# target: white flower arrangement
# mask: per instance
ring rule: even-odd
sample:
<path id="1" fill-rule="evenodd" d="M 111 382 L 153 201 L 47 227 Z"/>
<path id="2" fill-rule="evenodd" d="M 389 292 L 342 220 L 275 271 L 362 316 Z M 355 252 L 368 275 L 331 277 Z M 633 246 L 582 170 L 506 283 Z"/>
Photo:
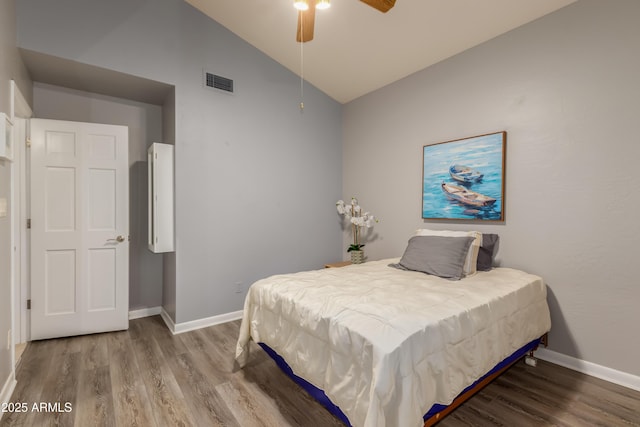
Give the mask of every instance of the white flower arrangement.
<path id="1" fill-rule="evenodd" d="M 360 250 L 366 245 L 360 243 L 361 228 L 371 228 L 379 220 L 369 212 L 362 212 L 362 208 L 359 206 L 358 201 L 355 197 L 352 197 L 350 205 L 346 205 L 343 200 L 339 200 L 336 204 L 338 213 L 344 216 L 350 223 L 352 227 L 353 240 L 353 244 L 350 245 L 347 251 L 348 252 Z"/>

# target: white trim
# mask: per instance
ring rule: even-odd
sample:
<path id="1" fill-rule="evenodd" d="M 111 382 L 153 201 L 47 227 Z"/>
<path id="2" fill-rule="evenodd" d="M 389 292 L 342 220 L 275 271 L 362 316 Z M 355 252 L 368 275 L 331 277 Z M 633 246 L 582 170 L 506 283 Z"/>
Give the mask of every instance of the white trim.
<path id="1" fill-rule="evenodd" d="M 161 314 L 162 318 L 169 329 L 174 335 L 207 327 L 229 322 L 241 319 L 243 314 L 243 310 L 237 311 L 196 320 L 177 324 L 173 321 L 168 313 L 163 308 Z"/>
<path id="2" fill-rule="evenodd" d="M 166 311 L 163 306 L 161 309 L 161 313 L 160 314 L 165 323 L 168 328 L 172 333 L 173 334 L 175 334 L 175 324 L 171 318 L 171 317 Z"/>
<path id="3" fill-rule="evenodd" d="M 149 307 L 141 309 L 134 310 L 130 310 L 128 316 L 129 320 L 141 318 L 148 317 L 161 314 L 162 307 L 158 306 L 156 307 Z"/>
<path id="4" fill-rule="evenodd" d="M 579 359 L 549 350 L 544 348 L 540 348 L 535 352 L 535 356 L 543 360 L 601 379 L 638 391 L 640 391 L 640 376 L 638 376 Z"/>
<path id="5" fill-rule="evenodd" d="M 0 404 L 4 404 L 10 401 L 13 392 L 17 383 L 15 376 L 15 370 L 12 370 L 5 383 L 0 393 Z M 4 414 L 4 411 L 0 411 L 0 420 Z"/>
<path id="6" fill-rule="evenodd" d="M 11 168 L 16 168 L 12 181 L 12 203 L 14 210 L 12 230 L 13 234 L 12 253 L 16 258 L 18 262 L 12 262 L 12 284 L 13 288 L 12 305 L 14 358 L 13 363 L 17 362 L 15 358 L 15 344 L 24 343 L 30 340 L 30 317 L 26 305 L 26 300 L 30 298 L 29 265 L 29 232 L 26 228 L 26 220 L 29 216 L 27 200 L 28 191 L 27 184 L 27 161 L 26 140 L 29 136 L 28 119 L 33 116 L 33 111 L 14 80 L 10 80 L 10 110 L 11 118 L 14 124 L 14 163 Z M 22 137 L 22 141 L 16 141 L 16 137 Z"/>

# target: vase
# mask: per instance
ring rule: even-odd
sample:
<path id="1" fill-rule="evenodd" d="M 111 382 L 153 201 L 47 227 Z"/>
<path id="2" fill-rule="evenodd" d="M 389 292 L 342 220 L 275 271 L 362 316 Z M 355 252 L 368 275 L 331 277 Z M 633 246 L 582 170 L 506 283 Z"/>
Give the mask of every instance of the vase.
<path id="1" fill-rule="evenodd" d="M 359 264 L 364 263 L 364 251 L 362 250 L 352 250 L 354 251 L 350 251 L 352 264 Z"/>

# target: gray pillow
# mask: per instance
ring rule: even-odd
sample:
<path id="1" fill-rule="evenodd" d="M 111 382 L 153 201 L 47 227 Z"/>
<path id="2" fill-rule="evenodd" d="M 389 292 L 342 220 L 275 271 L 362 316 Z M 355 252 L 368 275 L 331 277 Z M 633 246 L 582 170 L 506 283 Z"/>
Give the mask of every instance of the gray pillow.
<path id="1" fill-rule="evenodd" d="M 499 235 L 487 233 L 482 233 L 482 243 L 479 249 L 477 260 L 477 271 L 488 271 L 492 269 L 494 259 L 498 249 L 499 243 Z"/>
<path id="2" fill-rule="evenodd" d="M 417 236 L 414 236 L 409 240 L 408 245 L 399 263 L 391 266 L 403 269 L 422 272 L 444 278 L 458 280 L 464 276 L 463 268 L 468 251 L 474 239 L 473 237 Z"/>

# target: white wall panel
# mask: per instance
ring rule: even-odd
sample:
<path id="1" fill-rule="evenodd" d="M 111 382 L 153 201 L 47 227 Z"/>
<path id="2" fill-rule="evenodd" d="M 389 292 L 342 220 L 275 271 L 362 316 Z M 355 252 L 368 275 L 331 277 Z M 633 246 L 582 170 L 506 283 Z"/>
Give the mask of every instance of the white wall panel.
<path id="1" fill-rule="evenodd" d="M 74 313 L 77 307 L 76 300 L 76 287 L 77 283 L 76 270 L 76 251 L 72 250 L 48 250 L 45 256 L 45 311 L 47 315 L 65 314 Z"/>
<path id="2" fill-rule="evenodd" d="M 116 308 L 116 258 L 116 252 L 114 248 L 105 248 L 103 249 L 90 249 L 88 255 L 88 311 L 113 310 Z"/>
<path id="3" fill-rule="evenodd" d="M 89 230 L 116 230 L 116 171 L 112 169 L 89 169 L 88 210 Z"/>
<path id="4" fill-rule="evenodd" d="M 94 160 L 115 160 L 116 156 L 116 141 L 114 137 L 109 135 L 102 135 L 88 134 L 89 155 L 89 159 Z"/>
<path id="5" fill-rule="evenodd" d="M 45 217 L 47 231 L 73 231 L 76 227 L 76 214 L 75 210 L 76 188 L 76 172 L 74 168 L 68 167 L 48 167 L 46 171 Z"/>
<path id="6" fill-rule="evenodd" d="M 74 157 L 76 153 L 76 137 L 75 133 L 57 132 L 47 132 L 45 136 L 45 148 L 47 155 L 61 155 Z"/>

